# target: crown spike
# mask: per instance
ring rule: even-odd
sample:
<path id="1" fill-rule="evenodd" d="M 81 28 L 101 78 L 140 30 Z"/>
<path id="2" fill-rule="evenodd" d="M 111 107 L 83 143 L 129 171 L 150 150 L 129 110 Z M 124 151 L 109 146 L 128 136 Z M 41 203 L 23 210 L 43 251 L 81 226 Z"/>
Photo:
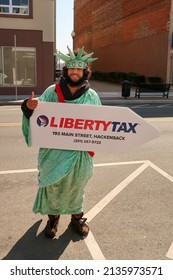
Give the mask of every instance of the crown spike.
<path id="1" fill-rule="evenodd" d="M 84 51 L 84 45 L 79 51 L 76 57 L 76 59 L 81 60 L 82 60 L 82 56 Z"/>
<path id="2" fill-rule="evenodd" d="M 75 59 L 75 55 L 74 54 L 70 49 L 68 45 L 67 48 L 69 52 L 71 60 L 74 60 Z"/>
<path id="3" fill-rule="evenodd" d="M 94 52 L 93 52 L 91 53 L 90 53 L 82 57 L 83 62 L 84 61 L 94 54 Z"/>
<path id="4" fill-rule="evenodd" d="M 58 57 L 59 58 L 65 62 L 66 62 L 70 61 L 70 57 L 60 52 L 56 54 Z"/>
<path id="5" fill-rule="evenodd" d="M 91 62 L 98 59 L 99 58 L 89 58 L 88 57 L 87 62 Z"/>

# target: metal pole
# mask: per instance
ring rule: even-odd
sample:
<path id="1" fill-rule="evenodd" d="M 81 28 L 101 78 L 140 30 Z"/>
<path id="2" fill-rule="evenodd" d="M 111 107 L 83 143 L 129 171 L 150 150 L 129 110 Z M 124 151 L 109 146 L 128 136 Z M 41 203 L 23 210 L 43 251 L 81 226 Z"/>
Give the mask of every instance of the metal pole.
<path id="1" fill-rule="evenodd" d="M 18 100 L 17 91 L 17 61 L 16 46 L 16 35 L 14 35 L 14 59 L 15 73 L 15 92 L 16 100 Z"/>
<path id="2" fill-rule="evenodd" d="M 2 47 L 2 58 L 1 56 L 2 62 L 2 85 L 4 88 L 4 82 L 3 75 L 5 74 L 4 71 L 4 47 Z"/>

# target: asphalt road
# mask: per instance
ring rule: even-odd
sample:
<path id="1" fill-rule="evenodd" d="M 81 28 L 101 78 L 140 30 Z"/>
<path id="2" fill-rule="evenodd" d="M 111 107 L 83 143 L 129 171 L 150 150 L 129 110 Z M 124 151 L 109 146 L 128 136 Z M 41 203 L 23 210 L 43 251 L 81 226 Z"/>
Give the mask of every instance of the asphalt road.
<path id="1" fill-rule="evenodd" d="M 108 106 L 113 106 L 128 107 L 136 113 L 144 118 L 148 118 L 167 117 L 173 117 L 173 103 L 165 103 L 167 104 L 161 103 L 146 103 L 148 102 L 142 104 L 140 103 L 134 102 L 136 103 L 130 102 L 130 103 L 126 101 L 121 103 L 119 103 L 115 100 L 110 100 L 102 99 L 102 104 Z"/>
<path id="2" fill-rule="evenodd" d="M 145 103 L 147 104 L 131 104 L 127 106 L 136 113 L 144 118 L 149 118 L 166 117 L 173 117 L 173 104 L 161 104 L 159 103 L 149 104 Z"/>
<path id="3" fill-rule="evenodd" d="M 73 231 L 70 225 L 70 216 L 66 215 L 61 217 L 59 229 L 56 239 L 47 240 L 42 233 L 47 217 L 32 213 L 32 207 L 37 189 L 37 148 L 28 148 L 24 141 L 21 130 L 21 112 L 19 106 L 0 106 L 0 150 L 1 154 L 0 167 L 0 211 L 1 215 L 0 224 L 0 258 L 8 260 L 35 260 L 39 259 L 46 260 L 90 260 L 95 259 L 118 260 L 164 260 L 173 259 L 173 220 L 172 216 L 173 210 L 173 170 L 172 166 L 173 150 L 172 140 L 173 136 L 172 128 L 173 120 L 171 113 L 172 107 L 168 106 L 167 108 L 155 106 L 151 109 L 150 105 L 145 107 L 130 108 L 138 111 L 141 116 L 151 116 L 155 117 L 146 120 L 160 130 L 160 137 L 155 140 L 122 154 L 106 153 L 97 153 L 94 160 L 95 167 L 94 175 L 87 185 L 85 196 L 85 212 L 91 231 L 90 235 L 84 241 Z"/>

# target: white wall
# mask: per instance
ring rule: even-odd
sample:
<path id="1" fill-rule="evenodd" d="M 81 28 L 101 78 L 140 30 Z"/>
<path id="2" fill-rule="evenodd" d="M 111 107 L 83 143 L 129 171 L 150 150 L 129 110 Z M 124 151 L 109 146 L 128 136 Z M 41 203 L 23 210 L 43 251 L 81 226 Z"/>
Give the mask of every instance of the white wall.
<path id="1" fill-rule="evenodd" d="M 3 29 L 16 29 L 37 30 L 43 30 L 43 41 L 48 42 L 54 42 L 55 40 L 54 35 L 55 37 L 55 31 L 54 33 L 55 25 L 55 19 L 54 10 L 55 0 L 33 0 L 33 19 L 18 18 L 12 17 L 13 18 L 7 17 L 0 17 L 0 28 Z"/>

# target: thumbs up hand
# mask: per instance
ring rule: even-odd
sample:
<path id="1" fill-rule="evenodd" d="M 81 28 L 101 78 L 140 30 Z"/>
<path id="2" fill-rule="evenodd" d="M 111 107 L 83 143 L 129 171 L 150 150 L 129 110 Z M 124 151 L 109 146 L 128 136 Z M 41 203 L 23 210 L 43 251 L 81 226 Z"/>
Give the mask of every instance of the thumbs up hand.
<path id="1" fill-rule="evenodd" d="M 38 100 L 36 99 L 34 99 L 35 94 L 36 93 L 32 92 L 30 97 L 29 98 L 26 103 L 27 108 L 31 110 L 34 110 L 38 105 Z"/>

